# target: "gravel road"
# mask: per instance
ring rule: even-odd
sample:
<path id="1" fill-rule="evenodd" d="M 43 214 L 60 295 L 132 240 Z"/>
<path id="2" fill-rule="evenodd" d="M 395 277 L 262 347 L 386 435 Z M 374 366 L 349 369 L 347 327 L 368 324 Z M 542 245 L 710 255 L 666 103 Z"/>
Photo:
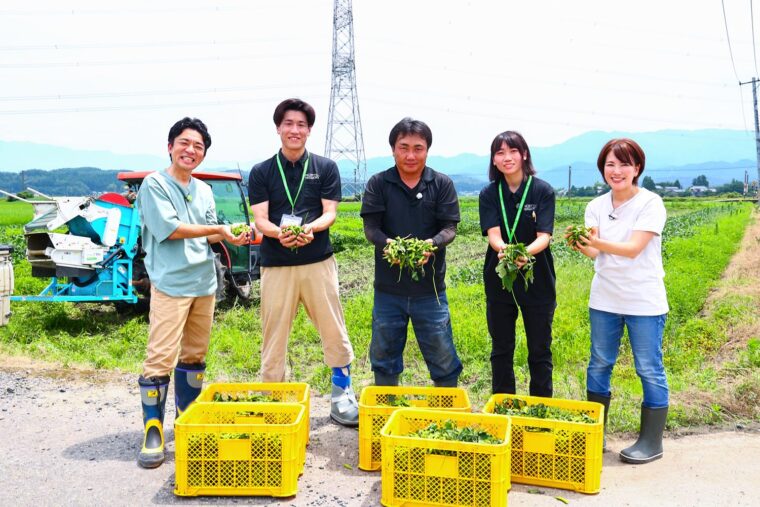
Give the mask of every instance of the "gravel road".
<path id="1" fill-rule="evenodd" d="M 311 438 L 303 476 L 299 479 L 297 496 L 284 499 L 264 497 L 207 497 L 181 498 L 174 495 L 174 446 L 172 429 L 167 430 L 168 459 L 162 467 L 154 470 L 141 470 L 134 461 L 141 441 L 139 397 L 134 375 L 66 368 L 22 359 L 0 357 L 0 433 L 3 437 L 0 476 L 4 487 L 0 488 L 0 505 L 156 505 L 237 504 L 291 506 L 380 506 L 381 472 L 368 473 L 358 469 L 358 432 L 330 423 L 328 398 L 313 394 L 311 405 Z M 602 491 L 597 495 L 586 495 L 567 491 L 514 484 L 508 496 L 509 506 L 562 506 L 558 496 L 577 506 L 670 506 L 711 505 L 742 506 L 758 505 L 760 492 L 760 434 L 757 429 L 716 432 L 666 438 L 664 458 L 647 466 L 622 465 L 614 453 L 605 453 L 602 477 Z M 609 444 L 614 451 L 629 445 L 630 439 L 610 439 Z M 166 409 L 168 414 L 175 412 L 170 399 Z"/>

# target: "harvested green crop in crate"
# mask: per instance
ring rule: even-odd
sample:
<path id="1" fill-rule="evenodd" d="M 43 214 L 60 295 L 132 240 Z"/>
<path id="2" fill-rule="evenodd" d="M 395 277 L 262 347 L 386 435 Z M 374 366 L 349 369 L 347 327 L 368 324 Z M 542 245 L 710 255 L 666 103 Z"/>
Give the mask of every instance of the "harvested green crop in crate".
<path id="1" fill-rule="evenodd" d="M 226 392 L 218 392 L 213 394 L 213 402 L 277 402 L 278 400 L 274 399 L 269 396 L 258 393 L 247 391 L 249 392 L 234 392 L 230 393 Z"/>
<path id="2" fill-rule="evenodd" d="M 591 417 L 584 413 L 570 411 L 557 407 L 551 407 L 541 403 L 533 405 L 528 405 L 524 400 L 516 399 L 506 399 L 495 404 L 494 409 L 495 414 L 515 416 L 531 417 L 535 418 L 592 424 L 596 422 Z"/>
<path id="3" fill-rule="evenodd" d="M 491 435 L 477 426 L 470 426 L 458 427 L 454 421 L 450 420 L 445 420 L 440 423 L 434 422 L 430 424 L 426 427 L 409 434 L 408 436 L 426 439 L 447 440 L 474 443 L 501 444 L 501 440 Z"/>
<path id="4" fill-rule="evenodd" d="M 390 395 L 388 399 L 387 403 L 380 404 L 384 406 L 401 407 L 412 407 L 412 405 L 409 400 L 409 399 L 404 396 L 395 395 Z"/>

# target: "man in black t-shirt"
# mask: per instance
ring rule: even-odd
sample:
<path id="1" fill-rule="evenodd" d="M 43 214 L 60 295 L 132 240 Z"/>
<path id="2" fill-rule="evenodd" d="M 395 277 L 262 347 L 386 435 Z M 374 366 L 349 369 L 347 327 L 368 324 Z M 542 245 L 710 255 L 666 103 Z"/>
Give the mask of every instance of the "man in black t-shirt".
<path id="1" fill-rule="evenodd" d="M 366 238 L 375 245 L 375 286 L 370 357 L 376 385 L 398 385 L 399 376 L 403 369 L 403 354 L 407 337 L 408 324 L 410 319 L 420 348 L 436 387 L 455 387 L 463 367 L 455 349 L 445 286 L 445 265 L 446 246 L 454 240 L 460 219 L 458 199 L 451 178 L 426 166 L 428 150 L 432 142 L 432 133 L 424 122 L 405 118 L 392 128 L 389 138 L 396 165 L 371 177 L 367 184 L 361 210 Z M 393 238 L 409 236 L 427 241 L 438 249 L 423 262 L 424 276 L 416 282 L 405 268 L 400 272 L 398 265 L 391 266 L 383 257 L 384 249 Z"/>
<path id="2" fill-rule="evenodd" d="M 329 237 L 329 227 L 334 223 L 341 194 L 340 174 L 334 161 L 306 151 L 305 144 L 315 120 L 314 108 L 299 99 L 287 99 L 276 107 L 273 118 L 282 142 L 281 150 L 273 157 L 253 167 L 249 177 L 249 194 L 256 227 L 264 236 L 261 246 L 261 315 L 263 335 L 261 369 L 263 382 L 283 382 L 285 378 L 285 364 L 288 340 L 299 303 L 303 305 L 321 337 L 326 362 L 332 369 L 332 397 L 331 416 L 336 422 L 348 426 L 358 426 L 358 404 L 351 386 L 350 367 L 354 354 L 347 332 L 338 292 L 337 267 Z"/>

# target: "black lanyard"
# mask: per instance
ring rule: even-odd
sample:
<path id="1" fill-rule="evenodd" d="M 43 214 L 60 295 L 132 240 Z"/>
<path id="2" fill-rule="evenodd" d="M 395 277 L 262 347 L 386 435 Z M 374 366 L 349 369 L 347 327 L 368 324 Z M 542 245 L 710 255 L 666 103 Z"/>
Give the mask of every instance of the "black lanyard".
<path id="1" fill-rule="evenodd" d="M 505 208 L 503 195 L 501 181 L 498 186 L 499 196 L 501 209 L 506 231 L 509 239 L 509 243 L 513 242 L 517 225 L 519 221 L 523 208 L 532 180 L 532 176 L 529 176 L 519 205 L 515 219 L 515 221 L 510 230 L 510 226 L 508 220 Z"/>

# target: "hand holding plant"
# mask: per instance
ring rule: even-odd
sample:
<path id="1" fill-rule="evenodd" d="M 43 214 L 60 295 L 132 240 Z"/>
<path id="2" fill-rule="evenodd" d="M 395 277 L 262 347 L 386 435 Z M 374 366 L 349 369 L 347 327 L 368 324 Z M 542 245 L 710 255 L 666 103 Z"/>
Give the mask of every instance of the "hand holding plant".
<path id="1" fill-rule="evenodd" d="M 297 243 L 299 235 L 304 234 L 304 228 L 298 225 L 289 225 L 281 228 L 282 233 L 280 240 L 282 245 L 288 247 L 292 251 L 297 251 L 299 247 L 298 243 Z"/>
<path id="2" fill-rule="evenodd" d="M 529 284 L 533 282 L 534 272 L 535 257 L 528 252 L 524 243 L 519 243 L 515 244 L 505 244 L 499 256 L 499 261 L 496 267 L 496 272 L 502 281 L 503 288 L 513 293 L 513 285 L 518 276 L 523 278 L 525 290 L 527 291 Z"/>
<path id="3" fill-rule="evenodd" d="M 581 225 L 575 225 L 573 226 L 568 226 L 564 236 L 567 242 L 570 247 L 577 250 L 579 246 L 583 246 L 586 241 L 590 236 L 592 232 L 592 228 Z"/>
<path id="4" fill-rule="evenodd" d="M 392 265 L 399 265 L 399 282 L 401 278 L 401 271 L 406 268 L 409 272 L 411 277 L 414 281 L 419 281 L 421 276 L 425 277 L 424 266 L 430 256 L 437 248 L 429 242 L 417 238 L 405 237 L 398 237 L 389 241 L 383 252 L 383 257 Z"/>

